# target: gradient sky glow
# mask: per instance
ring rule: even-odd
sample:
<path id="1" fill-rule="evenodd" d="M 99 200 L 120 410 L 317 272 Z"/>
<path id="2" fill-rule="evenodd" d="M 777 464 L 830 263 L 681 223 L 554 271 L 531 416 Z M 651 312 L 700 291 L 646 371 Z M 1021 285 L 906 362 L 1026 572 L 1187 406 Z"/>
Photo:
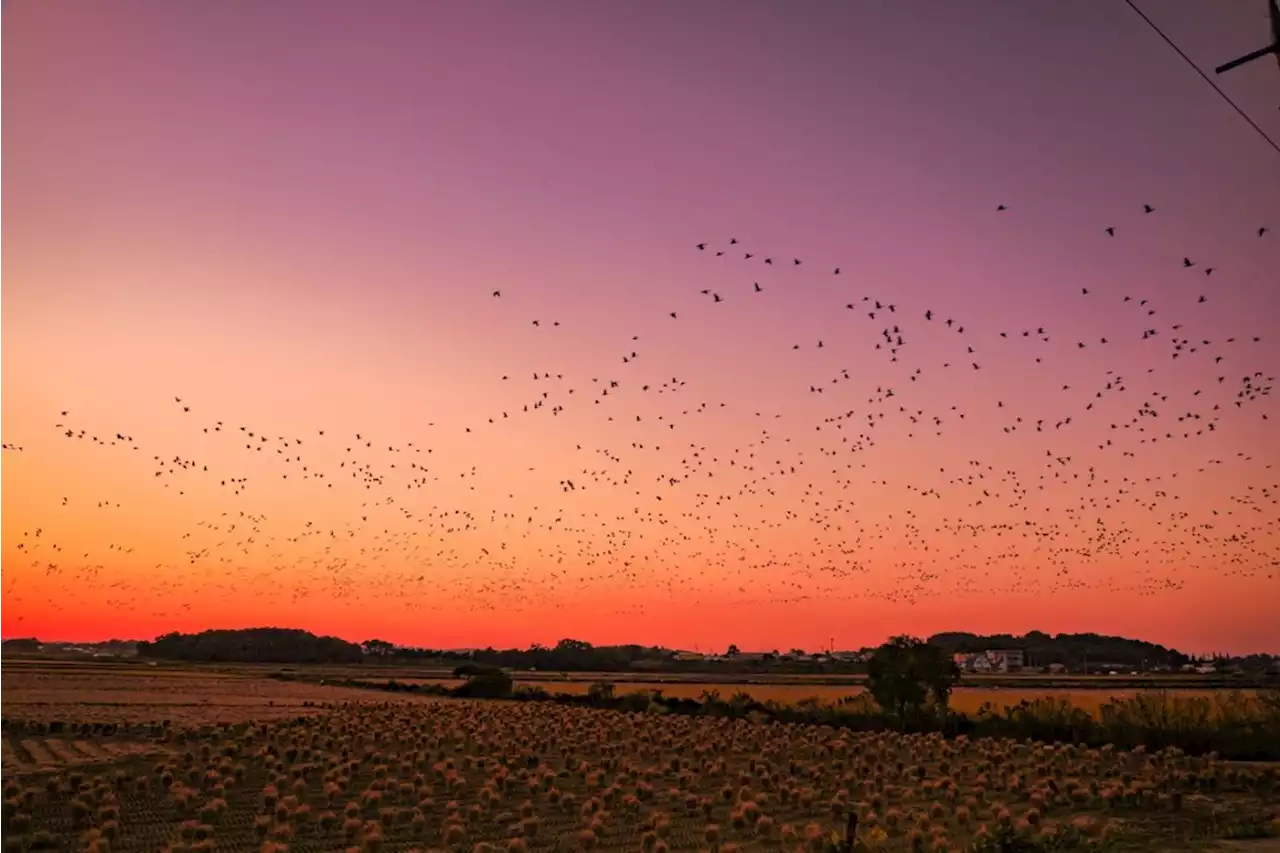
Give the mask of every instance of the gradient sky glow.
<path id="1" fill-rule="evenodd" d="M 1190 651 L 1280 651 L 1280 405 L 1262 392 L 1236 407 L 1244 375 L 1260 390 L 1280 368 L 1280 159 L 1119 0 L 810 3 L 650 0 L 462 3 L 9 2 L 4 9 L 3 438 L 3 537 L 3 634 L 75 639 L 268 624 L 435 646 L 510 645 L 563 638 L 709 648 L 857 647 L 903 631 L 1094 631 L 1145 637 Z M 1144 0 L 1142 7 L 1204 69 L 1259 47 L 1267 40 L 1266 3 Z M 1221 77 L 1221 85 L 1274 137 L 1280 138 L 1280 73 L 1263 60 Z M 904 339 L 893 362 L 881 330 L 895 324 Z M 863 296 L 897 309 L 870 319 Z"/>

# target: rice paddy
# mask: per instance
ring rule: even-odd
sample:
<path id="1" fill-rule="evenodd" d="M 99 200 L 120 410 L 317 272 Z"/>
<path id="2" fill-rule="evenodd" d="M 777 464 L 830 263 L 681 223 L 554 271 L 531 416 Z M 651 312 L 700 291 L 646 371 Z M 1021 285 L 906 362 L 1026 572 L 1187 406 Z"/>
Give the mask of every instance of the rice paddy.
<path id="1" fill-rule="evenodd" d="M 724 700 L 738 693 L 745 693 L 756 701 L 793 705 L 812 699 L 828 705 L 870 696 L 865 687 L 858 685 L 832 685 L 797 683 L 728 684 L 679 680 L 660 682 L 649 680 L 609 680 L 617 694 L 636 692 L 648 693 L 657 690 L 669 698 L 700 699 L 709 693 L 716 693 Z M 1132 698 L 1147 691 L 1138 689 L 1076 688 L 1010 688 L 961 686 L 952 691 L 950 706 L 956 711 L 973 714 L 985 705 L 1001 709 L 1015 706 L 1026 700 L 1046 698 L 1065 701 L 1096 716 L 1104 704 L 1111 701 Z M 517 679 L 516 687 L 543 689 L 550 693 L 586 694 L 595 682 L 582 679 Z M 1227 691 L 1208 689 L 1176 689 L 1169 692 L 1176 696 L 1210 698 L 1223 695 Z M 444 678 L 401 679 L 401 683 L 430 684 L 452 687 L 462 683 L 460 679 Z"/>
<path id="2" fill-rule="evenodd" d="M 1233 828 L 1267 827 L 1274 818 L 1274 769 L 1243 769 L 1170 751 L 1156 753 L 893 734 L 843 734 L 815 726 L 762 726 L 747 721 L 590 711 L 547 703 L 455 702 L 346 705 L 289 721 L 223 724 L 182 732 L 170 726 L 150 730 L 151 753 L 101 749 L 112 761 L 5 776 L 5 838 L 7 850 L 173 851 L 250 850 L 433 850 L 478 853 L 550 851 L 786 851 L 821 853 L 834 849 L 850 814 L 858 815 L 860 848 L 951 853 L 1013 839 L 1056 849 L 1098 849 L 1127 843 L 1185 843 Z M 58 737 L 43 737 L 45 750 L 69 750 Z"/>
<path id="3" fill-rule="evenodd" d="M 1185 755 L 1175 749 L 1155 751 L 889 733 L 857 733 L 813 725 L 761 724 L 745 719 L 594 710 L 547 703 L 431 699 L 385 702 L 374 692 L 188 670 L 172 673 L 70 671 L 74 679 L 57 683 L 5 667 L 4 681 L 4 849 L 10 853 L 57 851 L 205 853 L 220 850 L 473 853 L 632 851 L 636 853 L 835 853 L 850 814 L 858 818 L 857 849 L 945 853 L 1021 844 L 1025 850 L 1171 849 L 1280 830 L 1280 768 Z"/>

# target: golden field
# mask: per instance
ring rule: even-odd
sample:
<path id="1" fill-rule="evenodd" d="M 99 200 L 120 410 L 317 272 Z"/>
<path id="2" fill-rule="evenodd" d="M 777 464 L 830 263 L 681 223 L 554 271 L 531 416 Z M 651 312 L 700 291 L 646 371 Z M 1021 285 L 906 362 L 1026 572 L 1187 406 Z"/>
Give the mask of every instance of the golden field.
<path id="1" fill-rule="evenodd" d="M 161 673 L 82 672 L 62 683 L 4 670 L 5 851 L 63 850 L 90 853 L 212 853 L 216 850 L 308 853 L 406 851 L 437 853 L 675 853 L 833 853 L 849 813 L 859 817 L 857 850 L 929 853 L 994 850 L 998 837 L 1029 850 L 1174 849 L 1234 833 L 1262 832 L 1276 824 L 1280 781 L 1275 770 L 1180 754 L 887 733 L 856 733 L 809 725 L 759 725 L 748 720 L 600 711 L 541 703 L 446 700 L 375 702 L 380 694 L 192 671 Z M 169 726 L 48 730 L 48 720 L 72 721 L 88 708 L 96 718 L 140 719 L 148 712 L 173 721 Z"/>
<path id="2" fill-rule="evenodd" d="M 0 672 L 0 697 L 6 719 L 59 720 L 71 722 L 136 723 L 170 720 L 176 725 L 193 726 L 217 722 L 286 718 L 318 711 L 322 706 L 344 702 L 374 702 L 383 697 L 365 690 L 203 670 L 130 667 L 124 668 L 93 664 L 5 664 Z M 431 702 L 433 698 L 411 697 L 414 701 Z"/>
<path id="3" fill-rule="evenodd" d="M 830 685 L 795 683 L 741 684 L 705 683 L 682 680 L 658 683 L 651 680 L 609 680 L 618 694 L 659 690 L 669 698 L 699 699 L 707 692 L 716 691 L 725 701 L 740 691 L 761 702 L 769 701 L 793 705 L 808 699 L 815 699 L 828 705 L 868 694 L 866 688 L 858 685 Z M 1048 698 L 1068 701 L 1075 706 L 1096 715 L 1101 707 L 1109 701 L 1131 698 L 1145 692 L 1137 688 L 1110 689 L 1104 688 L 1006 688 L 961 686 L 953 690 L 950 706 L 960 713 L 974 713 L 986 703 L 1000 709 L 1016 705 L 1025 700 Z M 594 682 L 583 679 L 524 679 L 517 677 L 516 687 L 539 688 L 551 693 L 585 694 Z M 1210 697 L 1224 694 L 1223 689 L 1172 689 L 1172 695 Z M 463 682 L 459 679 L 433 678 L 429 679 L 400 679 L 405 684 L 437 684 L 451 688 Z"/>

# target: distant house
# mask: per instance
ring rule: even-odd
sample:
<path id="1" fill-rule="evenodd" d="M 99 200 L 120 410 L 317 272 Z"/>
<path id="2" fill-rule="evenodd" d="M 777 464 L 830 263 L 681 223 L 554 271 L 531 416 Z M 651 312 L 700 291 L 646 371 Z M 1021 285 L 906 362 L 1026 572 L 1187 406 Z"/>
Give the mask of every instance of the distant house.
<path id="1" fill-rule="evenodd" d="M 958 654 L 953 658 L 957 666 L 964 672 L 987 674 L 997 674 L 1021 671 L 1025 666 L 1025 656 L 1022 650 L 988 650 L 980 653 Z"/>
<path id="2" fill-rule="evenodd" d="M 672 659 L 678 661 L 701 661 L 706 659 L 706 655 L 697 652 L 687 651 L 677 651 L 672 654 Z"/>
<path id="3" fill-rule="evenodd" d="M 994 671 L 1001 672 L 1014 672 L 1022 670 L 1025 666 L 1025 655 L 1022 649 L 1012 649 L 1008 650 L 988 650 L 985 654 L 988 660 L 992 661 Z"/>
<path id="4" fill-rule="evenodd" d="M 1050 674 L 1061 674 L 1065 672 L 1066 668 L 1065 664 L 1059 663 L 1050 663 L 1047 668 Z"/>
<path id="5" fill-rule="evenodd" d="M 772 657 L 772 652 L 740 652 L 736 657 L 737 661 L 752 662 L 761 661 Z"/>
<path id="6" fill-rule="evenodd" d="M 1195 666 L 1195 672 L 1199 674 L 1213 674 L 1217 672 L 1217 666 L 1213 663 L 1202 663 Z"/>
<path id="7" fill-rule="evenodd" d="M 864 663 L 868 661 L 870 657 L 870 652 L 854 651 L 835 651 L 830 654 L 830 659 L 848 663 Z"/>
<path id="8" fill-rule="evenodd" d="M 779 656 L 779 661 L 802 663 L 810 663 L 818 660 L 818 656 L 807 653 L 799 652 L 801 653 L 787 653 Z"/>

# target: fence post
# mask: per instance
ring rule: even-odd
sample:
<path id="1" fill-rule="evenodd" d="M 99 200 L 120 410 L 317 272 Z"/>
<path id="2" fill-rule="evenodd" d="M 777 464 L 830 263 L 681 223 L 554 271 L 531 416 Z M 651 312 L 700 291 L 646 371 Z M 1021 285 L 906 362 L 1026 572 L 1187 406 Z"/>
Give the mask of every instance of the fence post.
<path id="1" fill-rule="evenodd" d="M 858 817 L 856 812 L 848 812 L 845 833 L 845 837 L 840 846 L 841 853 L 852 853 L 854 846 L 858 822 Z"/>

